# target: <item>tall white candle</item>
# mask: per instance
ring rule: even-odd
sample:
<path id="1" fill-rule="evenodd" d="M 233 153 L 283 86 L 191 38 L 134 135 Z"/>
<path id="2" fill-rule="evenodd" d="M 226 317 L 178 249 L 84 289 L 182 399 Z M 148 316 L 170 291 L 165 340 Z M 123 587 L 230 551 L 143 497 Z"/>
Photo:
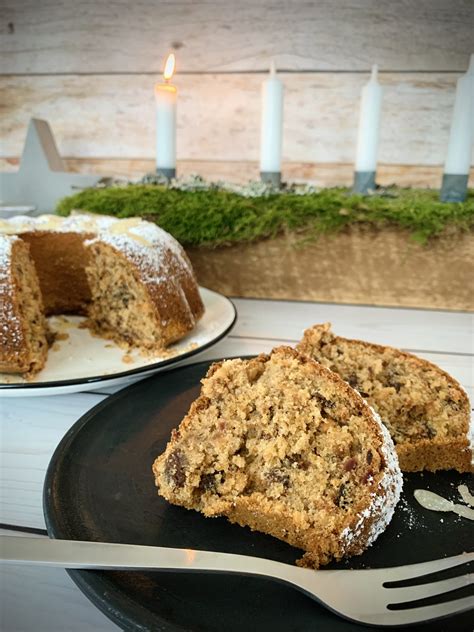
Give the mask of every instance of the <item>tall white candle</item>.
<path id="1" fill-rule="evenodd" d="M 457 82 L 456 92 L 451 125 L 448 148 L 444 171 L 445 174 L 462 175 L 468 175 L 470 168 L 474 135 L 474 54 L 471 54 L 469 67 L 466 74 L 459 78 Z"/>
<path id="2" fill-rule="evenodd" d="M 358 133 L 355 167 L 355 172 L 376 172 L 379 138 L 380 121 L 382 100 L 382 89 L 377 79 L 378 71 L 377 65 L 373 65 L 370 80 L 362 89 Z"/>
<path id="3" fill-rule="evenodd" d="M 167 59 L 163 75 L 166 82 L 155 85 L 156 113 L 156 167 L 158 172 L 161 171 L 167 173 L 174 171 L 176 167 L 176 125 L 177 103 L 177 88 L 170 83 L 174 70 L 175 61 L 174 54 L 170 54 Z"/>
<path id="4" fill-rule="evenodd" d="M 283 112 L 283 85 L 277 76 L 274 62 L 272 60 L 269 77 L 262 84 L 261 136 L 260 151 L 260 172 L 279 173 L 281 170 L 282 140 Z"/>

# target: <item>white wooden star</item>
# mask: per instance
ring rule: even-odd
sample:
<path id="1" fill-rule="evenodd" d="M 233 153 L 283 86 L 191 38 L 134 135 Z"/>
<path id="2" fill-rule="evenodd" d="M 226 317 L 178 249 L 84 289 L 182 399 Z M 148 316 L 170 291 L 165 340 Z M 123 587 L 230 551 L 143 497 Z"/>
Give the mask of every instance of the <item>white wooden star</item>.
<path id="1" fill-rule="evenodd" d="M 60 198 L 72 194 L 78 190 L 95 185 L 103 177 L 67 172 L 65 164 L 59 153 L 50 127 L 47 121 L 32 118 L 29 124 L 26 140 L 21 159 L 19 170 L 13 173 L 0 172 L 0 197 L 2 205 L 34 205 L 38 212 L 53 212 Z"/>

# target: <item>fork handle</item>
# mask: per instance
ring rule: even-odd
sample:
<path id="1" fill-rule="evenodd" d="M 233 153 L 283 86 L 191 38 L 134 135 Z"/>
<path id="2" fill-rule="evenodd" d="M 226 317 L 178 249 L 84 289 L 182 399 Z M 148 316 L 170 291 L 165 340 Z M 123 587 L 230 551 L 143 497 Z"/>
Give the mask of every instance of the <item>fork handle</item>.
<path id="1" fill-rule="evenodd" d="M 269 576 L 291 583 L 300 583 L 304 573 L 315 573 L 271 560 L 235 554 L 187 549 L 97 542 L 14 536 L 2 535 L 0 539 L 1 561 L 11 563 L 48 566 L 72 569 L 173 570 L 202 571 L 249 574 Z"/>

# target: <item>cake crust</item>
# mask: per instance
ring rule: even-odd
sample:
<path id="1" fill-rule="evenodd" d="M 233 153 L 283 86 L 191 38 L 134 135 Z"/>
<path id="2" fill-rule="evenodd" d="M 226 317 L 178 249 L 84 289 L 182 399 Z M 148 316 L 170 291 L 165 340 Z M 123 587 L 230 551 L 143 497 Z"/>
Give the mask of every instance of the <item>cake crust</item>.
<path id="1" fill-rule="evenodd" d="M 30 256 L 28 244 L 16 237 L 0 235 L 0 372 L 9 373 L 23 373 L 26 377 L 30 377 L 43 368 L 46 361 L 48 346 L 47 336 L 48 330 L 44 317 L 41 293 L 37 276 Z"/>
<path id="2" fill-rule="evenodd" d="M 263 354 L 252 360 L 232 360 L 214 364 L 202 381 L 202 390 L 178 428 L 174 431 L 164 453 L 154 461 L 153 470 L 159 494 L 172 503 L 202 512 L 207 517 L 224 516 L 231 521 L 271 535 L 305 551 L 300 565 L 316 567 L 346 556 L 360 554 L 383 531 L 390 520 L 399 497 L 402 481 L 392 441 L 380 421 L 359 395 L 336 375 L 312 360 L 287 347 L 279 347 L 269 355 Z"/>

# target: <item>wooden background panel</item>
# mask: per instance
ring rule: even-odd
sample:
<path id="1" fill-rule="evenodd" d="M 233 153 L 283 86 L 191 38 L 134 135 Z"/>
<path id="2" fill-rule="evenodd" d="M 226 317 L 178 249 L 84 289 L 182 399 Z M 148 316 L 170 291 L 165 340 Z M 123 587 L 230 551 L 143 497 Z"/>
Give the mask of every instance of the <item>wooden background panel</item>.
<path id="1" fill-rule="evenodd" d="M 155 108 L 153 94 L 154 79 L 147 75 L 49 76 L 0 78 L 0 87 L 5 97 L 2 104 L 0 134 L 3 139 L 1 155 L 12 159 L 20 155 L 30 116 L 50 120 L 62 155 L 77 158 L 153 158 L 155 153 Z M 179 93 L 178 122 L 178 155 L 182 160 L 239 161 L 257 161 L 259 151 L 260 91 L 263 74 L 188 75 L 176 77 Z M 360 74 L 291 73 L 282 75 L 286 91 L 283 155 L 285 161 L 301 163 L 353 163 L 355 149 L 360 91 L 367 77 Z M 445 158 L 457 74 L 431 73 L 387 74 L 380 76 L 385 89 L 381 129 L 380 162 L 390 164 L 441 165 Z"/>
<path id="2" fill-rule="evenodd" d="M 346 0 L 335 2 L 331 0 L 238 0 L 218 0 L 214 2 L 141 0 L 110 0 L 94 2 L 87 0 L 2 0 L 1 20 L 0 73 L 160 72 L 163 55 L 170 49 L 179 50 L 179 69 L 183 71 L 242 71 L 267 69 L 270 57 L 274 57 L 281 68 L 296 70 L 367 70 L 375 61 L 385 70 L 436 70 L 461 71 L 466 68 L 472 42 L 472 26 L 474 22 L 474 3 L 470 0 Z"/>

